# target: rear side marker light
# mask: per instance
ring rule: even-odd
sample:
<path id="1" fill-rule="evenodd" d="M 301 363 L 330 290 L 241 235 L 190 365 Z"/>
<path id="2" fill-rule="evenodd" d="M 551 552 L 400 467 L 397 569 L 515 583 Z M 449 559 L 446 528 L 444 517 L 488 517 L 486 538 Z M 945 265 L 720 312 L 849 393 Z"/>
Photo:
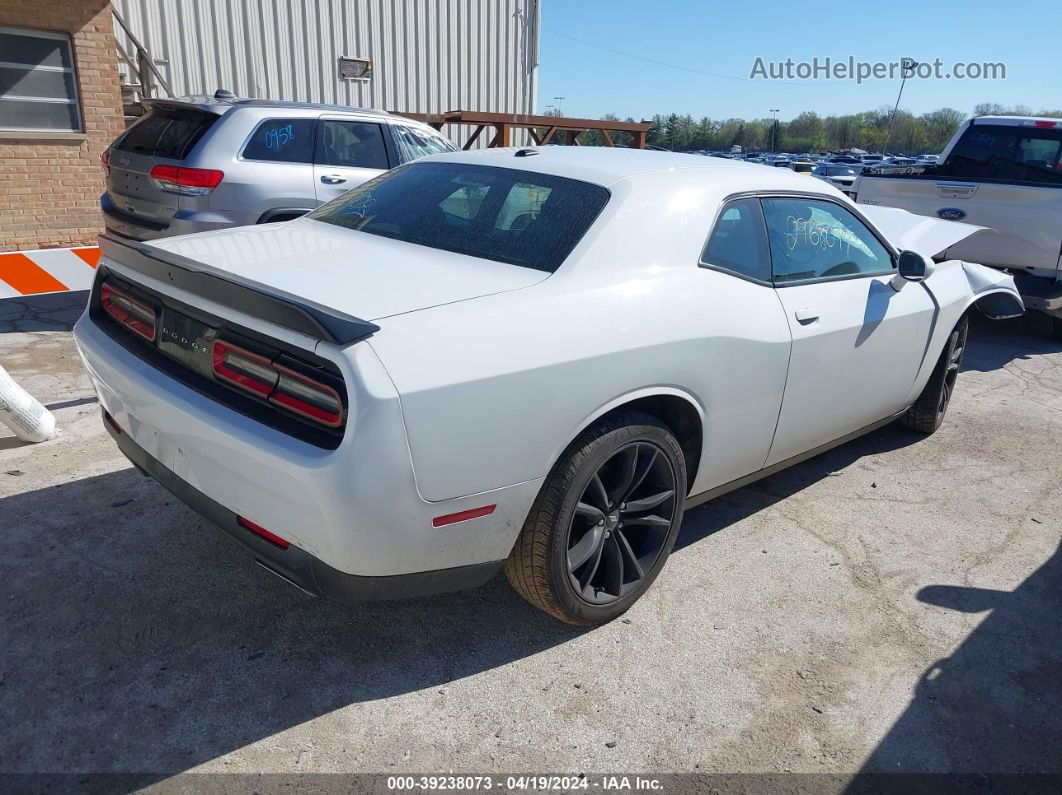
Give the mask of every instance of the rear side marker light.
<path id="1" fill-rule="evenodd" d="M 103 310 L 115 321 L 147 340 L 154 341 L 156 330 L 157 312 L 155 308 L 135 298 L 127 292 L 116 287 L 107 281 L 101 285 L 100 299 Z"/>
<path id="2" fill-rule="evenodd" d="M 339 427 L 343 420 L 343 404 L 339 393 L 333 388 L 281 365 L 273 363 L 267 358 L 222 340 L 215 340 L 213 348 L 213 371 L 220 378 L 299 415 L 329 427 Z"/>
<path id="3" fill-rule="evenodd" d="M 114 430 L 119 434 L 123 434 L 123 430 L 121 426 L 109 412 L 104 411 L 104 419 L 107 424 Z"/>
<path id="4" fill-rule="evenodd" d="M 290 543 L 268 530 L 242 516 L 238 516 L 237 519 L 239 525 L 283 550 L 289 549 Z"/>
<path id="5" fill-rule="evenodd" d="M 432 519 L 432 523 L 433 527 L 439 527 L 472 519 L 478 518 L 492 514 L 496 508 L 496 504 L 489 505 L 456 513 L 439 516 Z"/>
<path id="6" fill-rule="evenodd" d="M 206 195 L 220 184 L 225 176 L 221 170 L 191 168 L 159 164 L 153 167 L 149 175 L 161 190 L 187 195 Z"/>

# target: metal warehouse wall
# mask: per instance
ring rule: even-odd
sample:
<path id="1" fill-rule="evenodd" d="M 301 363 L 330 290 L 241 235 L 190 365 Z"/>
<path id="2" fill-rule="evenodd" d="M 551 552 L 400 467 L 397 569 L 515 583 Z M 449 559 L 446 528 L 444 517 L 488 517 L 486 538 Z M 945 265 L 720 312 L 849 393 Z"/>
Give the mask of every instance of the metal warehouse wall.
<path id="1" fill-rule="evenodd" d="M 452 109 L 523 113 L 535 112 L 540 0 L 112 0 L 116 8 L 153 57 L 177 95 L 212 93 L 220 86 L 242 96 L 322 102 L 414 112 L 440 112 Z M 338 56 L 366 57 L 373 60 L 373 79 L 366 84 L 338 78 Z M 116 23 L 116 33 L 128 52 L 132 51 Z"/>

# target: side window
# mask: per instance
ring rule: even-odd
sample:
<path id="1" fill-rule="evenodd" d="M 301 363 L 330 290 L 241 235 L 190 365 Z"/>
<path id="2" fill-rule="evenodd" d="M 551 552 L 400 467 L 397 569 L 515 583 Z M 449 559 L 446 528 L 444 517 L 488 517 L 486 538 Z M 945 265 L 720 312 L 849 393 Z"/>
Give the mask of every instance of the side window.
<path id="1" fill-rule="evenodd" d="M 938 176 L 972 179 L 998 179 L 1024 182 L 1058 184 L 1062 182 L 1062 171 L 1059 167 L 1059 150 L 1062 143 L 1062 131 L 1055 129 L 1035 129 L 1013 126 L 973 125 L 967 129 L 946 160 L 934 173 Z"/>
<path id="2" fill-rule="evenodd" d="M 759 201 L 755 199 L 740 199 L 725 205 L 710 235 L 701 257 L 702 263 L 716 267 L 759 281 L 771 281 L 771 264 L 764 235 L 764 223 Z"/>
<path id="3" fill-rule="evenodd" d="M 779 284 L 814 279 L 886 273 L 893 268 L 892 255 L 859 218 L 841 206 L 827 201 L 799 198 L 764 198 L 762 202 L 773 265 L 774 281 Z"/>
<path id="4" fill-rule="evenodd" d="M 321 120 L 321 143 L 316 160 L 318 164 L 345 167 L 354 167 L 380 169 L 385 170 L 389 168 L 381 124 L 369 122 Z"/>
<path id="5" fill-rule="evenodd" d="M 393 124 L 392 128 L 402 161 L 407 162 L 431 155 L 446 152 L 456 151 L 457 147 L 439 133 L 401 124 Z"/>
<path id="6" fill-rule="evenodd" d="M 245 146 L 242 154 L 243 158 L 252 160 L 295 163 L 311 163 L 313 158 L 314 138 L 316 119 L 270 119 L 260 123 Z"/>

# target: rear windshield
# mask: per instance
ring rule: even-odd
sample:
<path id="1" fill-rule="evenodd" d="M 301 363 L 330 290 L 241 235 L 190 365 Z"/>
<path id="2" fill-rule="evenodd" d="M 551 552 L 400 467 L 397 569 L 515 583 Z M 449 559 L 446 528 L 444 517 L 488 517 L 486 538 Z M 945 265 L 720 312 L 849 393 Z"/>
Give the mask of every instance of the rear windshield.
<path id="1" fill-rule="evenodd" d="M 945 162 L 934 171 L 934 175 L 971 179 L 994 179 L 1035 183 L 1062 184 L 1062 169 L 1060 165 L 1060 149 L 1062 145 L 1062 130 L 1014 126 L 975 125 L 969 127 L 949 154 Z"/>
<path id="2" fill-rule="evenodd" d="M 362 232 L 500 262 L 551 272 L 557 269 L 586 232 L 611 195 L 604 187 L 571 179 L 508 168 L 454 163 L 418 162 L 387 172 L 308 214 L 309 218 Z"/>
<path id="3" fill-rule="evenodd" d="M 202 136 L 219 118 L 216 114 L 197 110 L 180 108 L 166 109 L 155 107 L 140 121 L 130 128 L 115 146 L 117 150 L 168 159 L 183 160 Z"/>

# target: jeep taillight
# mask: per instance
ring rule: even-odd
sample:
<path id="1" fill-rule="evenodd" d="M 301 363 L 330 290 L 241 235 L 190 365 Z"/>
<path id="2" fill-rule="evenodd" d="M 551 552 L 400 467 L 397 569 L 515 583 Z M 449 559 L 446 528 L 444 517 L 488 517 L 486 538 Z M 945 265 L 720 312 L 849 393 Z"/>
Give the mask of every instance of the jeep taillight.
<path id="1" fill-rule="evenodd" d="M 153 306 L 138 299 L 128 292 L 117 287 L 110 282 L 104 282 L 100 289 L 100 301 L 102 309 L 113 319 L 121 325 L 149 341 L 154 341 L 156 335 L 157 311 Z"/>
<path id="2" fill-rule="evenodd" d="M 161 190 L 191 196 L 206 195 L 221 183 L 225 173 L 219 170 L 193 168 L 165 165 L 160 164 L 153 167 L 150 173 L 150 177 Z"/>
<path id="3" fill-rule="evenodd" d="M 218 378 L 267 400 L 272 403 L 305 418 L 329 427 L 339 427 L 343 420 L 343 402 L 336 389 L 309 376 L 274 362 L 268 358 L 223 340 L 215 340 L 213 348 L 213 371 Z"/>

